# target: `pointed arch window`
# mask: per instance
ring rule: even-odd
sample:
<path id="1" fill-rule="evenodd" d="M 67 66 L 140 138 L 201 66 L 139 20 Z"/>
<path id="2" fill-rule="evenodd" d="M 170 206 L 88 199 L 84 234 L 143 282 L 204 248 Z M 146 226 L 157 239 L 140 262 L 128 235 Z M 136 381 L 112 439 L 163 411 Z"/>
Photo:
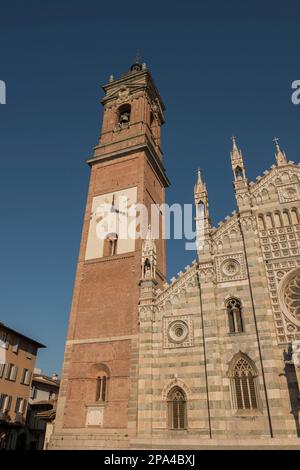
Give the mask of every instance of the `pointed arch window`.
<path id="1" fill-rule="evenodd" d="M 169 429 L 179 430 L 187 428 L 187 407 L 186 398 L 184 393 L 182 389 L 178 387 L 174 387 L 168 394 L 168 425 Z"/>
<path id="2" fill-rule="evenodd" d="M 240 300 L 239 300 L 235 298 L 231 298 L 227 300 L 226 305 L 227 312 L 228 318 L 229 332 L 232 333 L 240 333 L 244 331 L 244 328 L 242 314 L 242 306 Z"/>
<path id="3" fill-rule="evenodd" d="M 259 407 L 258 380 L 257 382 L 257 371 L 255 366 L 250 359 L 245 356 L 247 355 L 241 355 L 235 362 L 231 370 L 231 377 L 232 399 L 233 407 L 238 410 L 245 410 L 258 409 Z"/>
<path id="4" fill-rule="evenodd" d="M 237 166 L 234 171 L 236 179 L 243 179 L 244 176 L 242 168 L 239 166 Z"/>

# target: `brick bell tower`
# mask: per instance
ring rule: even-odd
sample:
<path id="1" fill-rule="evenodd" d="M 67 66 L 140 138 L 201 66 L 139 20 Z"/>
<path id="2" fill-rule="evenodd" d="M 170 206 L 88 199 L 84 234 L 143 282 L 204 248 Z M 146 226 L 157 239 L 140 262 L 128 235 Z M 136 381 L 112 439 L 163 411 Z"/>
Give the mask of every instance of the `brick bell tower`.
<path id="1" fill-rule="evenodd" d="M 109 447 L 125 447 L 129 437 L 135 435 L 137 426 L 137 413 L 138 315 L 139 283 L 141 278 L 142 240 L 120 239 L 117 228 L 103 240 L 97 237 L 97 223 L 100 218 L 98 207 L 108 203 L 112 211 L 120 212 L 121 197 L 125 196 L 131 204 L 144 204 L 150 212 L 150 205 L 164 203 L 164 189 L 169 183 L 164 170 L 161 146 L 161 127 L 164 122 L 164 105 L 146 65 L 137 60 L 128 71 L 116 80 L 112 76 L 103 88 L 105 95 L 102 101 L 104 107 L 102 129 L 98 145 L 94 148 L 94 156 L 87 161 L 91 169 L 91 173 L 69 324 L 65 352 L 61 388 L 58 402 L 55 429 L 49 448 L 102 448 L 109 438 Z M 156 243 L 156 279 L 159 285 L 165 281 L 165 243 L 160 236 Z M 130 222 L 138 215 L 130 214 Z"/>

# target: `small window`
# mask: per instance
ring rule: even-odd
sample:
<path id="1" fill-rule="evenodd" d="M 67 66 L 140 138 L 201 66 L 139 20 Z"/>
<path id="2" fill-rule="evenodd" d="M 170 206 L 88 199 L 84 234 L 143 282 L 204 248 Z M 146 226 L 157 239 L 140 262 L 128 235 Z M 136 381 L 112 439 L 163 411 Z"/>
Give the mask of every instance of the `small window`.
<path id="1" fill-rule="evenodd" d="M 104 257 L 113 256 L 117 254 L 117 250 L 118 236 L 116 233 L 111 233 L 104 239 L 103 254 Z"/>
<path id="2" fill-rule="evenodd" d="M 242 310 L 241 303 L 238 299 L 234 298 L 230 298 L 226 303 L 227 314 L 228 316 L 229 332 L 232 333 L 240 333 L 244 331 L 243 321 L 242 316 Z"/>
<path id="3" fill-rule="evenodd" d="M 4 373 L 5 367 L 5 363 L 0 363 L 0 378 L 2 378 Z"/>
<path id="4" fill-rule="evenodd" d="M 7 364 L 6 372 L 5 377 L 6 379 L 11 381 L 15 381 L 17 376 L 18 368 L 16 365 L 11 364 Z"/>
<path id="5" fill-rule="evenodd" d="M 4 400 L 3 403 L 3 411 L 7 412 L 10 411 L 12 399 L 12 396 L 10 396 L 6 395 Z"/>
<path id="6" fill-rule="evenodd" d="M 29 385 L 31 380 L 31 372 L 27 369 L 24 368 L 22 371 L 20 383 L 25 385 Z"/>
<path id="7" fill-rule="evenodd" d="M 104 402 L 106 401 L 107 391 L 107 377 L 104 375 L 102 376 L 97 377 L 96 394 L 96 401 L 100 401 Z"/>
<path id="8" fill-rule="evenodd" d="M 15 413 L 22 414 L 24 414 L 26 410 L 27 402 L 27 400 L 21 397 L 17 397 L 16 403 L 15 406 Z"/>
<path id="9" fill-rule="evenodd" d="M 6 372 L 5 377 L 8 380 L 10 380 L 12 370 L 13 366 L 13 365 L 9 363 L 10 364 L 7 364 Z"/>
<path id="10" fill-rule="evenodd" d="M 178 387 L 174 387 L 170 392 L 168 396 L 168 427 L 175 430 L 186 429 L 187 425 L 186 408 L 186 401 L 184 392 Z"/>

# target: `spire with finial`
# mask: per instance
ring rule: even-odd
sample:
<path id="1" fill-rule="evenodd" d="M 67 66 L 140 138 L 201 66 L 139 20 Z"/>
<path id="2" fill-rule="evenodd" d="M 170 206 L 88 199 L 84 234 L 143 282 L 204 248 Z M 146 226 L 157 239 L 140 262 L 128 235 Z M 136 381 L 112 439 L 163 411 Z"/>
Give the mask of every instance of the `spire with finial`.
<path id="1" fill-rule="evenodd" d="M 203 180 L 202 176 L 201 171 L 199 168 L 197 171 L 197 181 L 194 187 L 194 196 L 196 208 L 200 208 L 200 205 L 203 206 L 204 212 L 204 216 L 208 221 L 209 219 L 209 213 L 208 206 L 209 208 L 208 199 L 208 195 L 207 191 L 206 184 Z"/>
<path id="2" fill-rule="evenodd" d="M 206 192 L 206 184 L 203 182 L 201 173 L 201 169 L 199 168 L 198 167 L 197 174 L 197 182 L 194 187 L 194 192 L 195 196 L 200 193 L 204 191 Z"/>
<path id="3" fill-rule="evenodd" d="M 134 72 L 138 72 L 142 70 L 141 59 L 141 58 L 139 50 L 137 50 L 134 63 L 131 67 L 130 70 Z"/>
<path id="4" fill-rule="evenodd" d="M 209 208 L 208 195 L 207 191 L 206 184 L 203 180 L 203 176 L 199 168 L 197 171 L 197 181 L 194 187 L 194 196 L 196 211 L 196 215 L 195 219 L 196 225 L 196 244 L 198 255 L 203 254 L 204 250 L 209 249 L 210 244 L 209 242 L 211 226 L 211 223 L 209 215 Z"/>
<path id="5" fill-rule="evenodd" d="M 238 180 L 246 180 L 246 176 L 242 153 L 237 144 L 237 140 L 235 136 L 232 136 L 232 151 L 230 152 L 231 162 L 233 172 L 235 181 Z"/>
<path id="6" fill-rule="evenodd" d="M 278 137 L 274 137 L 273 142 L 275 143 L 276 149 L 276 153 L 275 155 L 277 163 L 278 166 L 287 164 L 287 160 L 286 155 L 284 151 L 281 151 L 279 144 L 279 139 Z"/>

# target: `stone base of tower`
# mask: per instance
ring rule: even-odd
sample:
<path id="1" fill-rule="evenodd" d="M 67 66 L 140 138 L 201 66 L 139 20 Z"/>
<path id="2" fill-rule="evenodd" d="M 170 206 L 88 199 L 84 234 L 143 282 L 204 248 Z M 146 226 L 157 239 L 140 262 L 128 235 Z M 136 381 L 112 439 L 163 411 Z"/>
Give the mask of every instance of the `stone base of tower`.
<path id="1" fill-rule="evenodd" d="M 300 438 L 275 438 L 263 437 L 256 439 L 252 438 L 246 439 L 214 438 L 210 439 L 206 437 L 200 436 L 186 437 L 188 436 L 166 436 L 163 438 L 149 436 L 140 437 L 130 437 L 125 433 L 114 430 L 108 433 L 107 430 L 101 432 L 89 430 L 82 431 L 76 430 L 69 431 L 57 432 L 52 436 L 49 444 L 47 450 L 180 450 L 184 449 L 197 450 L 284 450 L 300 450 Z"/>
<path id="2" fill-rule="evenodd" d="M 76 429 L 59 431 L 55 432 L 51 437 L 47 450 L 102 450 L 109 449 L 124 450 L 130 448 L 129 442 L 129 438 L 125 431 L 120 432 L 120 430 L 109 430 L 111 431 L 103 430 L 94 430 L 90 428 L 89 429 L 83 430 Z"/>

